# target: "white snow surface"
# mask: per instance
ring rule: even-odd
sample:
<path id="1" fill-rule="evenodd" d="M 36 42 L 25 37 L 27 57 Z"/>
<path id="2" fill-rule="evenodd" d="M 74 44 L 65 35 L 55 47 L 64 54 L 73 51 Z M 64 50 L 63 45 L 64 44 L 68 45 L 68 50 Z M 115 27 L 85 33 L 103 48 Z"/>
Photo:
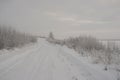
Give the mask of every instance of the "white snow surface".
<path id="1" fill-rule="evenodd" d="M 0 80 L 116 80 L 115 77 L 108 72 L 103 70 L 96 66 L 88 63 L 84 59 L 77 55 L 77 53 L 72 50 L 67 48 L 68 47 L 56 45 L 48 43 L 48 42 L 43 39 L 39 39 L 38 43 L 30 47 L 24 49 L 12 51 L 13 52 L 8 52 L 8 54 L 1 54 L 0 57 Z"/>

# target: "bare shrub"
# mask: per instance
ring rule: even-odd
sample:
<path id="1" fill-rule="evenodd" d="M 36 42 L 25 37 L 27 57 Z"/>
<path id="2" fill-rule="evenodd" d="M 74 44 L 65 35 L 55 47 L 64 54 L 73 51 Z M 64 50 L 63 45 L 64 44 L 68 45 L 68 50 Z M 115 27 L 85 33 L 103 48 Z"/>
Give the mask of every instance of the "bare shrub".
<path id="1" fill-rule="evenodd" d="M 95 49 L 96 50 L 100 50 L 104 48 L 104 46 L 95 38 L 88 36 L 90 37 L 85 36 L 81 36 L 77 38 L 70 38 L 66 40 L 65 41 L 65 45 L 66 45 L 70 48 L 72 48 L 76 50 L 81 50 L 82 49 L 87 50 L 91 50 Z"/>
<path id="2" fill-rule="evenodd" d="M 23 33 L 20 32 L 11 27 L 1 26 L 0 27 L 0 49 L 7 48 L 5 49 L 10 49 L 15 47 L 22 46 L 28 43 L 32 42 L 36 42 L 37 41 L 36 37 Z"/>

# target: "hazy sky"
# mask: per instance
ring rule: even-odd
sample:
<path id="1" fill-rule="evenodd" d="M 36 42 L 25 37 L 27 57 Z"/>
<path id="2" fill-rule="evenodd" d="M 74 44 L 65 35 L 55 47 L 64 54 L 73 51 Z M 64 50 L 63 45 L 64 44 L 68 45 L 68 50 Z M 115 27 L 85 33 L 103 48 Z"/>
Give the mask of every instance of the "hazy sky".
<path id="1" fill-rule="evenodd" d="M 21 31 L 30 32 L 34 34 L 41 35 L 46 35 L 50 32 L 52 31 L 55 35 L 56 37 L 60 38 L 64 38 L 68 36 L 90 35 L 96 36 L 99 38 L 120 38 L 120 0 L 0 0 L 0 24 L 3 25 L 9 25 L 15 27 Z"/>

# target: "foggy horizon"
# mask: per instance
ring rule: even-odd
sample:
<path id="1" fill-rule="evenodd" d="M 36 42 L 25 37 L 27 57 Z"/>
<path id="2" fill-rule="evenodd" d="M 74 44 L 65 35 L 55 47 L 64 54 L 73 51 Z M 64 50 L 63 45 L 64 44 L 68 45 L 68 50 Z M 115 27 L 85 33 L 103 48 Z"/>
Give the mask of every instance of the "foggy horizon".
<path id="1" fill-rule="evenodd" d="M 22 31 L 33 34 L 34 35 L 39 35 L 46 36 L 50 33 L 48 32 L 53 32 L 56 38 L 60 38 L 61 39 L 70 37 L 74 36 L 73 37 L 82 35 L 93 36 L 100 39 L 120 39 L 120 14 L 120 1 L 118 0 L 90 0 L 92 1 L 86 0 L 59 0 L 61 1 L 55 0 L 0 0 L 0 25 L 5 25 L 14 27 L 19 30 Z"/>

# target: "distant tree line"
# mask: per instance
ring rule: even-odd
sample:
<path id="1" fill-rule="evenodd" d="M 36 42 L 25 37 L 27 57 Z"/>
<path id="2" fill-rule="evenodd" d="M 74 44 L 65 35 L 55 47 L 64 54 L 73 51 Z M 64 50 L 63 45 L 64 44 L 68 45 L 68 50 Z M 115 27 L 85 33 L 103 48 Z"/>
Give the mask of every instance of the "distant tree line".
<path id="1" fill-rule="evenodd" d="M 12 27 L 0 26 L 0 49 L 10 49 L 15 47 L 22 46 L 29 43 L 34 42 L 38 41 L 37 40 L 36 37 L 25 33 L 22 33 L 17 30 L 16 30 L 13 28 Z"/>
<path id="2" fill-rule="evenodd" d="M 77 50 L 82 50 L 80 49 L 89 50 L 94 50 L 92 49 L 99 50 L 104 49 L 104 45 L 95 38 L 90 36 L 81 36 L 74 38 L 70 37 L 72 38 L 65 39 L 63 40 L 55 39 L 53 34 L 51 31 L 49 34 L 48 41 L 53 43 L 56 44 L 65 45 L 70 48 Z"/>

